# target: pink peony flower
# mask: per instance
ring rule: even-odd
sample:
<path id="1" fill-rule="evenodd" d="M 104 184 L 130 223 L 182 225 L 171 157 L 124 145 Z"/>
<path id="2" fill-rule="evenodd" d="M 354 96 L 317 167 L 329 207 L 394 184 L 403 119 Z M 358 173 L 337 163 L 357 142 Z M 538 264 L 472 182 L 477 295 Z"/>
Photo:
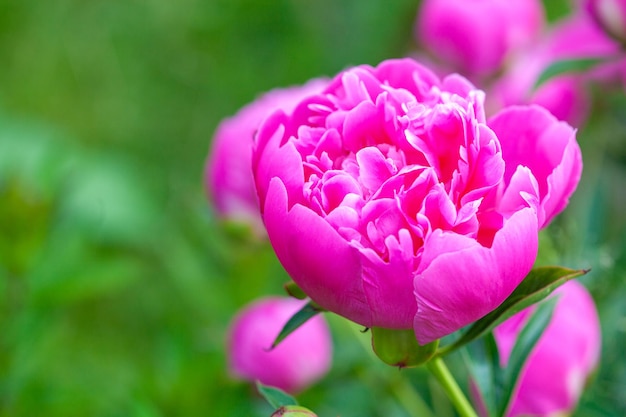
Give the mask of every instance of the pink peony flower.
<path id="1" fill-rule="evenodd" d="M 489 92 L 488 108 L 495 109 L 515 104 L 523 104 L 534 103 L 543 106 L 558 118 L 576 126 L 583 124 L 588 114 L 591 100 L 587 87 L 588 82 L 593 79 L 603 79 L 615 77 L 616 67 L 612 65 L 606 66 L 601 65 L 585 73 L 571 73 L 554 76 L 536 89 L 535 84 L 543 72 L 554 62 L 565 60 L 593 58 L 607 58 L 617 53 L 618 47 L 616 43 L 604 35 L 588 17 L 578 13 L 556 24 L 542 40 L 518 55 L 509 65 L 506 72 L 494 83 Z"/>
<path id="2" fill-rule="evenodd" d="M 507 417 L 526 416 L 544 417 L 569 414 L 575 407 L 582 392 L 589 374 L 596 368 L 599 359 L 601 340 L 599 318 L 592 298 L 581 283 L 571 281 L 556 290 L 555 294 L 559 297 L 551 320 L 531 354 L 521 374 L 513 401 L 508 413 Z M 507 320 L 495 329 L 494 333 L 503 365 L 506 365 L 518 335 L 534 307 L 530 307 Z"/>
<path id="3" fill-rule="evenodd" d="M 258 300 L 241 310 L 231 324 L 228 339 L 228 367 L 233 376 L 251 381 L 258 380 L 263 384 L 279 388 L 290 393 L 296 393 L 306 388 L 324 376 L 330 368 L 332 355 L 332 342 L 329 330 L 324 318 L 319 315 L 311 319 L 286 338 L 275 348 L 270 350 L 271 345 L 287 321 L 304 305 L 304 301 L 288 298 L 271 297 Z"/>
<path id="4" fill-rule="evenodd" d="M 207 192 L 215 206 L 217 214 L 224 219 L 250 225 L 257 235 L 264 235 L 264 228 L 260 217 L 257 199 L 252 174 L 250 167 L 253 141 L 253 137 L 263 119 L 277 109 L 282 109 L 289 114 L 298 102 L 309 94 L 320 91 L 325 85 L 326 81 L 320 79 L 311 81 L 304 86 L 273 90 L 261 96 L 255 101 L 241 109 L 235 116 L 223 120 L 218 127 L 213 138 L 211 149 L 205 167 L 205 183 Z"/>
<path id="5" fill-rule="evenodd" d="M 584 0 L 583 6 L 596 22 L 609 34 L 626 45 L 626 0 Z"/>
<path id="6" fill-rule="evenodd" d="M 498 70 L 511 52 L 529 43 L 541 30 L 545 20 L 541 0 L 424 0 L 419 11 L 415 32 L 419 43 L 433 54 L 456 70 L 468 75 L 488 75 Z"/>
<path id="7" fill-rule="evenodd" d="M 277 111 L 261 125 L 253 158 L 253 170 L 267 232 L 279 260 L 297 284 L 319 305 L 362 325 L 401 329 L 414 328 L 419 343 L 426 344 L 474 321 L 497 307 L 529 272 L 536 257 L 538 230 L 564 208 L 578 181 L 583 164 L 573 129 L 538 107 L 513 107 L 486 121 L 483 108 L 484 93 L 456 74 L 441 80 L 430 71 L 411 59 L 383 61 L 378 67 L 361 66 L 341 72 L 324 91 L 301 102 L 290 116 Z"/>

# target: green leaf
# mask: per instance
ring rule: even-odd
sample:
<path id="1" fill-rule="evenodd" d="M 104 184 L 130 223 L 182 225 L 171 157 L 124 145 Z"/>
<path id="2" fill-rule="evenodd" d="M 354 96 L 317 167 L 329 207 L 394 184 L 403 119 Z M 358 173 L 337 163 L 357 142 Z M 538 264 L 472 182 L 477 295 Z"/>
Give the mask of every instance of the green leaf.
<path id="1" fill-rule="evenodd" d="M 389 365 L 401 368 L 418 366 L 428 361 L 435 353 L 440 340 L 438 340 L 423 346 L 417 342 L 413 329 L 391 329 L 376 327 L 371 327 L 372 339 L 372 346 L 375 353 L 382 361 Z"/>
<path id="2" fill-rule="evenodd" d="M 528 321 L 518 336 L 509 358 L 508 364 L 504 370 L 503 387 L 504 387 L 502 399 L 498 408 L 498 412 L 497 416 L 505 416 L 523 368 L 530 354 L 552 318 L 552 314 L 558 298 L 551 298 L 541 303 L 530 317 Z"/>
<path id="3" fill-rule="evenodd" d="M 269 386 L 264 385 L 257 380 L 256 384 L 258 392 L 263 396 L 274 409 L 277 409 L 284 406 L 294 405 L 298 405 L 297 400 L 293 397 L 285 392 L 277 388 Z"/>
<path id="4" fill-rule="evenodd" d="M 500 365 L 500 359 L 499 354 L 493 333 L 489 332 L 485 337 L 479 339 L 468 345 L 464 357 L 473 378 L 472 380 L 476 385 L 481 394 L 481 399 L 489 417 L 495 416 L 503 394 L 503 371 Z"/>
<path id="5" fill-rule="evenodd" d="M 533 88 L 535 90 L 544 83 L 550 79 L 559 75 L 567 73 L 577 73 L 586 71 L 603 62 L 607 62 L 607 58 L 585 58 L 581 59 L 577 59 L 561 60 L 554 62 L 544 69 L 544 70 L 537 79 Z"/>
<path id="6" fill-rule="evenodd" d="M 311 318 L 313 317 L 323 310 L 313 302 L 308 302 L 304 307 L 294 314 L 284 326 L 274 341 L 271 347 L 273 349 L 289 335 Z"/>
<path id="7" fill-rule="evenodd" d="M 317 415 L 312 411 L 304 407 L 292 405 L 281 407 L 274 412 L 270 417 L 317 417 Z"/>
<path id="8" fill-rule="evenodd" d="M 589 270 L 575 270 L 567 268 L 552 266 L 546 266 L 544 267 L 534 268 L 506 300 L 497 308 L 473 324 L 458 340 L 451 344 L 440 349 L 437 353 L 439 356 L 447 354 L 476 339 L 492 329 L 499 324 L 525 308 L 544 299 L 558 287 L 568 281 L 579 276 L 586 274 Z"/>

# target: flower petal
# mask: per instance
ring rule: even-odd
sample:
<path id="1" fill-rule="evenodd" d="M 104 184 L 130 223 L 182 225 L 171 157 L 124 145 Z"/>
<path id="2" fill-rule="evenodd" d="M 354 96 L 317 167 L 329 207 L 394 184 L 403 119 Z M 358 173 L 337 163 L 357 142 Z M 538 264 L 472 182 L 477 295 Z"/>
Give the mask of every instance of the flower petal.
<path id="1" fill-rule="evenodd" d="M 551 219 L 564 209 L 577 185 L 582 171 L 582 158 L 580 149 L 575 139 L 575 130 L 565 122 L 560 122 L 546 110 L 538 106 L 512 106 L 502 111 L 491 119 L 489 124 L 501 141 L 502 153 L 506 164 L 505 181 L 508 183 L 519 165 L 528 167 L 536 178 L 539 186 L 541 208 L 539 228 L 545 227 Z"/>
<path id="2" fill-rule="evenodd" d="M 582 284 L 576 281 L 569 281 L 555 291 L 554 295 L 558 297 L 557 303 L 550 322 L 530 355 L 519 379 L 509 415 L 555 415 L 568 412 L 574 408 L 583 390 L 587 378 L 598 362 L 601 344 L 600 325 L 597 312 L 593 300 Z M 494 329 L 494 333 L 500 354 L 501 362 L 506 365 L 519 334 L 533 310 L 532 306 L 512 317 Z"/>
<path id="3" fill-rule="evenodd" d="M 415 294 L 418 304 L 418 310 L 414 322 L 414 328 L 419 344 L 426 344 L 453 332 L 485 315 L 501 304 L 523 279 L 531 269 L 537 254 L 538 238 L 537 214 L 533 208 L 526 208 L 517 212 L 507 220 L 495 236 L 491 247 L 484 247 L 475 240 L 458 234 L 437 230 L 428 237 L 425 243 L 421 262 L 415 282 Z"/>
<path id="4" fill-rule="evenodd" d="M 302 200 L 302 189 L 304 181 L 304 170 L 301 157 L 292 142 L 283 143 L 287 118 L 282 111 L 277 111 L 267 118 L 259 129 L 256 139 L 256 146 L 253 153 L 252 163 L 255 176 L 255 182 L 261 208 L 265 207 L 265 200 L 270 180 L 275 177 L 281 178 L 289 197 L 289 207 Z M 273 161 L 282 161 L 277 164 Z"/>
<path id="5" fill-rule="evenodd" d="M 343 316 L 364 326 L 372 327 L 371 312 L 363 288 L 360 256 L 357 249 L 352 247 L 327 221 L 311 210 L 297 203 L 289 210 L 287 192 L 285 186 L 279 178 L 273 178 L 270 182 L 265 202 L 264 219 L 270 240 L 278 258 L 288 273 L 309 297 L 322 307 Z"/>
<path id="6" fill-rule="evenodd" d="M 412 239 L 407 229 L 401 229 L 398 233 L 399 238 L 390 235 L 384 240 L 389 252 L 389 261 L 385 262 L 373 250 L 365 249 L 361 250 L 362 256 L 363 284 L 372 312 L 372 318 L 374 325 L 387 328 L 407 329 L 412 327 L 412 322 L 418 307 L 412 290 L 413 284 L 415 257 Z"/>

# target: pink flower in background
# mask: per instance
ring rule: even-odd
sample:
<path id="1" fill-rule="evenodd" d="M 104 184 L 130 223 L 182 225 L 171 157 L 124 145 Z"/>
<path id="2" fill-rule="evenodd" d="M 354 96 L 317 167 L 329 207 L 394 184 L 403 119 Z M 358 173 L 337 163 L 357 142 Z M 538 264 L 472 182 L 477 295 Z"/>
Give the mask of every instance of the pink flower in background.
<path id="1" fill-rule="evenodd" d="M 424 0 L 420 9 L 415 31 L 418 42 L 434 55 L 453 69 L 469 76 L 482 76 L 490 74 L 498 70 L 509 55 L 517 49 L 529 43 L 538 35 L 544 24 L 544 14 L 541 0 Z"/>
<path id="2" fill-rule="evenodd" d="M 587 86 L 591 79 L 602 80 L 616 77 L 618 68 L 614 65 L 601 65 L 584 73 L 569 73 L 555 76 L 544 83 L 535 90 L 535 84 L 545 69 L 555 62 L 565 60 L 592 58 L 607 58 L 613 56 L 619 49 L 617 44 L 606 36 L 588 17 L 582 14 L 577 14 L 557 23 L 545 37 L 516 57 L 507 67 L 506 71 L 490 88 L 487 105 L 491 109 L 499 109 L 508 105 L 534 103 L 545 107 L 558 118 L 576 126 L 581 125 L 587 117 L 591 100 Z"/>
<path id="3" fill-rule="evenodd" d="M 218 127 L 213 138 L 211 149 L 205 166 L 205 186 L 219 216 L 224 219 L 245 224 L 249 224 L 258 235 L 264 235 L 264 228 L 260 217 L 251 169 L 251 159 L 254 134 L 265 117 L 277 109 L 281 109 L 287 113 L 291 112 L 297 103 L 309 94 L 320 91 L 325 85 L 326 81 L 322 80 L 313 80 L 303 86 L 274 90 L 263 95 L 240 110 L 235 116 L 223 120 Z"/>
<path id="4" fill-rule="evenodd" d="M 278 110 L 261 125 L 253 158 L 253 170 L 265 225 L 276 255 L 296 283 L 319 305 L 362 325 L 403 329 L 414 328 L 418 341 L 424 344 L 448 334 L 480 318 L 500 304 L 529 272 L 536 257 L 538 230 L 563 209 L 578 182 L 582 168 L 580 151 L 572 128 L 538 107 L 513 107 L 486 121 L 483 108 L 484 94 L 457 74 L 441 79 L 412 59 L 384 61 L 378 67 L 360 66 L 339 73 L 322 93 L 308 97 L 289 116 Z"/>
<path id="5" fill-rule="evenodd" d="M 600 353 L 601 338 L 599 320 L 593 300 L 585 288 L 578 282 L 571 281 L 556 290 L 555 295 L 559 297 L 551 320 L 531 354 L 520 377 L 514 399 L 507 417 L 526 416 L 548 417 L 558 415 L 566 415 L 574 409 L 582 392 L 588 377 L 597 365 Z M 493 331 L 503 364 L 507 362 L 518 335 L 534 308 L 530 307 L 507 320 Z"/>
<path id="6" fill-rule="evenodd" d="M 263 384 L 276 387 L 290 393 L 296 393 L 306 388 L 324 376 L 330 368 L 332 356 L 332 341 L 328 327 L 323 317 L 319 315 L 311 319 L 286 338 L 274 350 L 268 350 L 286 322 L 306 303 L 297 299 L 273 297 L 258 300 L 247 306 L 237 314 L 230 326 L 230 332 L 228 338 L 228 364 L 230 372 L 236 377 L 252 381 L 258 380 Z"/>
<path id="7" fill-rule="evenodd" d="M 620 41 L 626 44 L 626 0 L 584 0 L 584 7 L 592 17 L 606 32 Z"/>

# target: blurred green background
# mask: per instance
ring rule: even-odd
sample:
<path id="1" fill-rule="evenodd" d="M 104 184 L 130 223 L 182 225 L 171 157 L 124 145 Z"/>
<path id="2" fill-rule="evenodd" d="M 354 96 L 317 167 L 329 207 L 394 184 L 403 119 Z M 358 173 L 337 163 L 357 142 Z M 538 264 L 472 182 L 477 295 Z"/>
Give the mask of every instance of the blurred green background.
<path id="1" fill-rule="evenodd" d="M 261 294 L 279 294 L 287 277 L 268 247 L 227 231 L 214 218 L 204 193 L 201 174 L 211 138 L 217 123 L 268 89 L 302 83 L 320 75 L 331 76 L 347 66 L 403 56 L 416 48 L 411 31 L 419 2 L 408 0 L 270 0 L 58 0 L 54 1 L 0 0 L 0 416 L 267 416 L 272 412 L 248 384 L 230 380 L 225 369 L 224 335 L 231 316 L 243 305 Z M 585 159 L 584 178 L 569 209 L 543 234 L 540 262 L 594 268 L 583 280 L 598 301 L 604 333 L 603 362 L 576 416 L 626 416 L 626 361 L 625 232 L 626 216 L 626 99 L 622 90 L 612 94 L 598 93 L 592 120 L 578 133 Z M 407 383 L 421 390 L 440 416 L 453 415 L 450 407 L 421 370 L 399 372 L 373 361 L 367 349 L 368 338 L 335 317 L 331 317 L 336 346 L 333 370 L 320 384 L 298 397 L 322 416 L 406 416 Z M 565 13 L 567 1 L 549 2 L 548 16 L 553 19 Z"/>

